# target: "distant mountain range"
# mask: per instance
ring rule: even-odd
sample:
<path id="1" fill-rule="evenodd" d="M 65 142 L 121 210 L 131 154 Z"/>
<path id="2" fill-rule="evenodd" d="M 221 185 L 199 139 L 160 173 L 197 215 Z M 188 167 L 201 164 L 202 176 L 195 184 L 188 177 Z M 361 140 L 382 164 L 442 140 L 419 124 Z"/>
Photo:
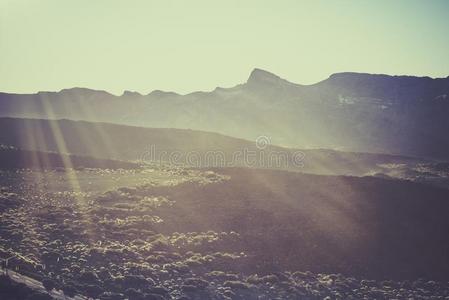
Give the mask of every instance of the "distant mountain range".
<path id="1" fill-rule="evenodd" d="M 0 93 L 0 116 L 9 117 L 68 119 L 107 122 L 147 127 L 176 128 L 211 131 L 245 139 L 252 140 L 261 135 L 268 136 L 274 144 L 299 148 L 328 148 L 349 151 L 397 154 L 449 160 L 449 117 L 449 77 L 434 79 L 426 77 L 376 75 L 356 73 L 339 73 L 331 75 L 328 79 L 312 85 L 301 85 L 292 83 L 264 70 L 254 69 L 246 82 L 231 88 L 218 88 L 209 92 L 195 92 L 184 96 L 172 92 L 154 91 L 145 96 L 131 91 L 117 97 L 106 92 L 81 88 L 66 89 L 59 92 L 42 92 L 28 95 Z"/>

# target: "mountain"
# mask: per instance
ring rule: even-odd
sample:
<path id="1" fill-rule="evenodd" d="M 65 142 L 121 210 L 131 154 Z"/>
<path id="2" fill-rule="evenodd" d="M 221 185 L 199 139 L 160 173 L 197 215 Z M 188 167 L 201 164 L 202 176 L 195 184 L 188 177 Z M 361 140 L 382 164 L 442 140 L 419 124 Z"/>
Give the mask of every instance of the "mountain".
<path id="1" fill-rule="evenodd" d="M 345 175 L 372 175 L 376 173 L 384 173 L 399 164 L 410 166 L 416 166 L 427 161 L 410 157 L 380 154 L 346 152 L 322 149 L 293 149 L 261 144 L 261 142 L 269 142 L 262 139 L 254 142 L 209 132 L 181 129 L 159 128 L 147 128 L 106 123 L 100 123 L 83 121 L 0 118 L 0 127 L 9 129 L 0 131 L 0 144 L 13 146 L 21 149 L 28 150 L 59 153 L 93 157 L 104 159 L 151 162 L 169 162 L 175 165 L 185 165 L 195 167 L 234 167 L 239 166 L 290 170 L 322 174 Z"/>
<path id="2" fill-rule="evenodd" d="M 432 79 L 425 77 L 377 75 L 347 72 L 334 74 L 327 79 L 312 85 L 301 85 L 290 82 L 272 73 L 259 69 L 253 69 L 246 83 L 229 88 L 218 88 L 209 92 L 196 92 L 185 95 L 180 95 L 172 92 L 154 91 L 147 95 L 127 91 L 119 97 L 106 92 L 80 88 L 68 89 L 57 92 L 40 92 L 36 94 L 14 94 L 0 93 L 0 116 L 9 117 L 68 119 L 117 123 L 137 126 L 167 128 L 166 127 L 211 131 L 250 140 L 262 135 L 270 137 L 274 144 L 300 148 L 328 148 L 349 151 L 383 153 L 416 156 L 449 160 L 449 136 L 446 132 L 449 127 L 449 77 Z"/>

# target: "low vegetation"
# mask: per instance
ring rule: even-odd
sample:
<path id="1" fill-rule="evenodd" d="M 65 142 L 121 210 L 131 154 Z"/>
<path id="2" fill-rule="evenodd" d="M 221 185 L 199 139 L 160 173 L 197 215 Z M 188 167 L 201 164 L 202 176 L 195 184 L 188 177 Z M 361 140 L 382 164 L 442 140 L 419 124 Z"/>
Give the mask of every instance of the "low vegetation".
<path id="1" fill-rule="evenodd" d="M 197 170 L 165 167 L 157 169 L 115 170 L 86 169 L 70 171 L 79 180 L 73 189 L 69 174 L 59 171 L 12 170 L 0 172 L 0 257 L 14 257 L 9 262 L 10 269 L 40 281 L 47 290 L 62 289 L 67 296 L 79 294 L 97 299 L 366 299 L 428 299 L 432 296 L 449 297 L 447 264 L 436 265 L 443 260 L 448 241 L 444 239 L 449 227 L 446 216 L 449 191 L 406 182 L 372 178 L 326 177 L 276 171 L 243 169 Z M 2 276 L 0 282 L 0 294 L 29 289 Z M 408 199 L 403 205 L 398 199 Z M 45 294 L 32 297 L 49 297 Z M 427 247 L 416 247 L 417 243 Z"/>

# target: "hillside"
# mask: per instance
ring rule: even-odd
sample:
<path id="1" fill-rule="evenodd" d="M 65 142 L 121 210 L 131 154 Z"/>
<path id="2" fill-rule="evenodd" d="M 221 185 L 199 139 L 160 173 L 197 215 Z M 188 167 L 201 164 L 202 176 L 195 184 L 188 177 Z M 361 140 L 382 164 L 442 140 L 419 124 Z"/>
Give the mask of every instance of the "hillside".
<path id="1" fill-rule="evenodd" d="M 30 150 L 23 150 L 11 147 L 0 146 L 0 169 L 27 169 L 50 170 L 61 168 L 83 168 L 120 169 L 129 169 L 138 168 L 140 165 L 129 162 L 95 158 L 75 155 L 63 154 L 52 152 L 45 152 Z"/>
<path id="2" fill-rule="evenodd" d="M 309 150 L 290 149 L 269 145 L 259 145 L 255 142 L 245 140 L 208 132 L 176 129 L 146 128 L 105 123 L 97 123 L 81 121 L 57 120 L 59 121 L 28 119 L 0 118 L 0 127 L 9 129 L 0 133 L 0 143 L 17 147 L 23 149 L 63 153 L 109 159 L 148 162 L 167 163 L 197 167 L 233 167 L 238 166 L 283 169 L 323 174 L 340 174 L 363 175 L 389 172 L 388 165 L 393 164 L 403 164 L 414 166 L 425 161 L 409 157 L 364 153 L 355 153 L 321 149 Z"/>
<path id="3" fill-rule="evenodd" d="M 80 88 L 66 89 L 59 92 L 42 92 L 28 95 L 0 93 L 0 116 L 34 118 L 72 119 L 126 124 L 148 127 L 179 128 L 211 131 L 250 140 L 262 135 L 270 137 L 275 144 L 298 148 L 328 148 L 348 151 L 384 153 L 449 159 L 449 139 L 444 129 L 449 127 L 447 116 L 449 109 L 449 78 L 434 79 L 426 77 L 377 75 L 357 73 L 337 73 L 322 81 L 312 85 L 301 85 L 292 83 L 264 70 L 254 69 L 246 82 L 231 88 L 218 88 L 209 92 L 195 92 L 185 95 L 169 92 L 155 91 L 147 95 L 129 92 L 117 97 L 106 92 Z"/>

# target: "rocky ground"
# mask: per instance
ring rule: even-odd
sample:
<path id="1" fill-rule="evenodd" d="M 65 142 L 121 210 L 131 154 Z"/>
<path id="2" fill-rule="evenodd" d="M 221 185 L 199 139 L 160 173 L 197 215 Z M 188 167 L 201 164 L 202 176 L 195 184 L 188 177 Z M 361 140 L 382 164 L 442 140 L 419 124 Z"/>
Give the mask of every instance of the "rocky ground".
<path id="1" fill-rule="evenodd" d="M 21 170 L 0 172 L 0 253 L 3 258 L 14 256 L 7 267 L 41 282 L 50 289 L 63 290 L 68 296 L 78 294 L 98 299 L 351 299 L 449 299 L 449 283 L 443 280 L 416 279 L 410 280 L 367 280 L 362 276 L 350 276 L 337 272 L 319 272 L 295 266 L 301 261 L 285 261 L 278 249 L 289 249 L 281 244 L 282 239 L 272 239 L 289 230 L 286 224 L 280 224 L 256 202 L 264 203 L 264 194 L 268 192 L 247 184 L 259 200 L 251 200 L 237 183 L 242 182 L 247 174 L 239 170 L 225 172 L 164 167 L 133 170 L 109 170 L 91 169 L 43 171 Z M 0 281 L 0 296 L 25 288 L 2 277 Z M 295 208 L 284 201 L 283 208 L 271 212 L 283 215 L 282 220 L 289 220 L 287 212 Z M 291 257 L 302 257 L 306 249 L 296 248 Z M 10 299 L 41 299 L 31 293 L 27 297 Z M 232 190 L 243 197 L 234 201 Z M 247 209 L 256 210 L 258 215 L 248 213 Z M 282 231 L 277 231 L 274 226 L 283 226 Z M 289 233 L 291 242 L 295 242 L 295 237 Z M 279 196 L 279 202 L 287 199 Z M 213 185 L 220 188 L 209 190 Z M 289 194 L 285 187 L 282 192 Z"/>

